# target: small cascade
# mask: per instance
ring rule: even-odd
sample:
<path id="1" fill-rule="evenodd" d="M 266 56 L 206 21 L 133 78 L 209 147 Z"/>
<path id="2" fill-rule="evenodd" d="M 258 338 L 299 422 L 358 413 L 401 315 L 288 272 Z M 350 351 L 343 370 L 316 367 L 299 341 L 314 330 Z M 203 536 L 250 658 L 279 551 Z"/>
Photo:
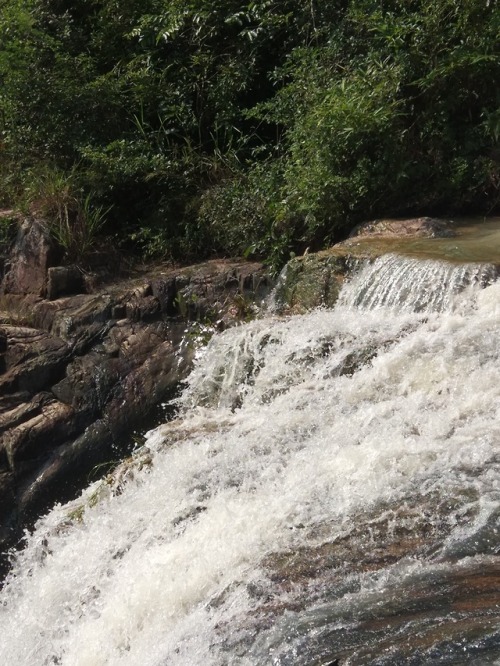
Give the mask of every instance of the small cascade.
<path id="1" fill-rule="evenodd" d="M 456 264 L 434 260 L 422 260 L 392 254 L 388 254 L 378 258 L 372 263 L 366 263 L 360 271 L 355 273 L 350 286 L 341 293 L 340 304 L 367 310 L 383 307 L 402 309 L 418 312 L 440 312 L 451 311 L 457 302 L 457 295 L 476 286 L 483 287 L 493 282 L 497 277 L 497 267 L 491 264 L 472 263 Z"/>
<path id="2" fill-rule="evenodd" d="M 500 287 L 490 266 L 461 267 L 389 256 L 364 266 L 344 287 L 337 308 L 287 318 L 269 317 L 217 334 L 198 358 L 179 405 L 179 418 L 152 431 L 135 461 L 126 460 L 113 477 L 88 487 L 76 501 L 55 508 L 37 523 L 0 594 L 0 664 L 30 666 L 356 666 L 499 664 L 500 656 L 500 526 Z"/>

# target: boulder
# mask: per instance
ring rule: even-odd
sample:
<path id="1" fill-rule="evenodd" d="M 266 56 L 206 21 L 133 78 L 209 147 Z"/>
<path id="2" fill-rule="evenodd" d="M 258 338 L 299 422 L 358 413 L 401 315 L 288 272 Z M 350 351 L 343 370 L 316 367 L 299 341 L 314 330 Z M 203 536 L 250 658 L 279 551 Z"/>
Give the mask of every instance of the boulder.
<path id="1" fill-rule="evenodd" d="M 50 235 L 46 225 L 37 220 L 25 219 L 21 225 L 10 258 L 5 267 L 5 273 L 1 288 L 2 293 L 23 294 L 34 294 L 40 296 L 45 295 L 47 274 L 48 269 L 56 264 L 60 256 L 60 252 Z"/>
<path id="2" fill-rule="evenodd" d="M 444 238 L 456 236 L 456 234 L 452 227 L 453 222 L 429 217 L 418 217 L 420 218 L 396 219 L 382 219 L 366 222 L 356 227 L 350 234 L 350 238 L 372 236 L 387 238 L 403 238 L 407 237 L 418 238 Z"/>
<path id="3" fill-rule="evenodd" d="M 280 275 L 274 294 L 275 306 L 278 311 L 289 310 L 296 312 L 302 312 L 320 306 L 332 307 L 337 299 L 346 269 L 346 261 L 326 251 L 294 258 L 290 260 Z"/>
<path id="4" fill-rule="evenodd" d="M 46 295 L 47 299 L 52 300 L 64 295 L 86 293 L 86 287 L 84 277 L 82 271 L 76 266 L 58 266 L 48 268 L 47 275 L 47 291 Z"/>

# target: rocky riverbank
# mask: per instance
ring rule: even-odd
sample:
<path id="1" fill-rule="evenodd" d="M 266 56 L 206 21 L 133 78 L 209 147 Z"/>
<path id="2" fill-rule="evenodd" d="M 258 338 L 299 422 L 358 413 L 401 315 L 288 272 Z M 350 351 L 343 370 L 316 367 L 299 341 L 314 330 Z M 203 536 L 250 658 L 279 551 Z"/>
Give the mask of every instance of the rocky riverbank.
<path id="1" fill-rule="evenodd" d="M 110 263 L 93 271 L 83 271 L 80 267 L 56 265 L 61 257 L 41 222 L 26 219 L 20 226 L 18 237 L 5 266 L 0 299 L 0 551 L 15 542 L 26 524 L 55 501 L 65 501 L 74 491 L 74 485 L 85 481 L 94 466 L 118 458 L 124 441 L 158 404 L 168 399 L 188 372 L 197 336 L 231 325 L 251 315 L 253 307 L 268 294 L 272 282 L 262 264 L 242 261 L 218 260 L 183 268 L 173 268 L 168 264 L 124 269 Z"/>
<path id="2" fill-rule="evenodd" d="M 0 291 L 0 552 L 16 541 L 26 525 L 54 502 L 69 499 L 88 479 L 89 472 L 99 465 L 119 460 L 127 451 L 124 442 L 159 404 L 168 400 L 189 371 L 196 340 L 255 315 L 255 308 L 270 292 L 274 284 L 263 264 L 238 260 L 215 260 L 179 269 L 167 264 L 123 268 L 113 250 L 100 251 L 88 266 L 60 265 L 62 255 L 40 220 L 23 220 L 20 224 L 17 239 L 9 255 L 2 260 L 3 274 Z M 424 243 L 424 253 L 445 243 L 459 244 L 456 224 L 428 218 L 405 220 L 378 220 L 358 227 L 348 239 L 325 251 L 293 258 L 280 276 L 273 299 L 277 312 L 300 312 L 319 306 L 333 307 L 346 274 L 357 261 L 393 251 L 406 251 L 411 243 Z"/>

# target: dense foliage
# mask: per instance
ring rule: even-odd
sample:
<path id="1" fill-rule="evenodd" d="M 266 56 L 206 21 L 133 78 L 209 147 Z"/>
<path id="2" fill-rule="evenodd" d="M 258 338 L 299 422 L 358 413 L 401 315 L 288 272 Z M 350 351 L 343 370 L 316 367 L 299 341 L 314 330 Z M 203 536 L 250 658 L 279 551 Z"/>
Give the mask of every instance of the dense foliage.
<path id="1" fill-rule="evenodd" d="M 107 233 L 143 252 L 187 259 L 213 253 L 252 253 L 266 257 L 277 267 L 291 252 L 333 241 L 359 221 L 375 216 L 420 213 L 492 212 L 500 201 L 500 10 L 494 0 L 276 0 L 126 0 L 3 0 L 0 21 L 0 170 L 3 205 L 21 201 L 42 209 L 49 189 L 52 202 L 59 182 L 64 184 L 62 197 L 74 202 L 74 223 L 99 218 L 109 207 Z"/>

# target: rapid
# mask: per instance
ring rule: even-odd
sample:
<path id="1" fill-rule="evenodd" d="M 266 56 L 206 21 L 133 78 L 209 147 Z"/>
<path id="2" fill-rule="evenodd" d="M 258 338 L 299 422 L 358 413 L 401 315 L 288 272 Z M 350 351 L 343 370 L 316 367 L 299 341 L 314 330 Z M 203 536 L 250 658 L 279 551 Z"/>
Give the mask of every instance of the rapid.
<path id="1" fill-rule="evenodd" d="M 54 507 L 26 537 L 25 549 L 13 556 L 12 569 L 0 594 L 0 663 L 9 666 L 225 666 L 303 666 L 367 664 L 500 664 L 500 283 L 493 265 L 455 264 L 387 255 L 372 262 L 360 263 L 343 287 L 337 306 L 287 318 L 273 314 L 214 336 L 198 357 L 179 401 L 177 419 L 150 432 L 144 447 L 113 476 L 90 485 L 76 501 Z"/>

